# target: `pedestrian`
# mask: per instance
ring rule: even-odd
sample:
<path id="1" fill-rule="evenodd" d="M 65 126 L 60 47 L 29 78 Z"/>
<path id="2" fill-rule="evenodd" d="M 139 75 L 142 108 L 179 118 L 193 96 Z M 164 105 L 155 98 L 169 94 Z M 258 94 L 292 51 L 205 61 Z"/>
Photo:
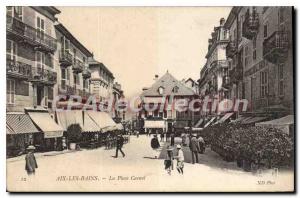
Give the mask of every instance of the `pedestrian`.
<path id="1" fill-rule="evenodd" d="M 198 145 L 196 137 L 192 135 L 192 137 L 190 141 L 189 146 L 191 151 L 192 157 L 192 162 L 194 165 L 195 161 L 195 157 L 196 159 L 196 163 L 198 163 L 198 157 L 199 145 Z"/>
<path id="2" fill-rule="evenodd" d="M 181 174 L 183 174 L 184 162 L 184 157 L 183 152 L 181 148 L 181 145 L 178 144 L 176 147 L 177 149 L 177 153 L 176 157 L 177 161 L 177 171 Z"/>
<path id="3" fill-rule="evenodd" d="M 31 145 L 27 147 L 27 150 L 28 152 L 25 157 L 25 162 L 26 162 L 25 166 L 25 170 L 26 170 L 28 175 L 34 175 L 35 173 L 35 169 L 38 168 L 38 167 L 35 156 L 34 157 L 34 153 L 35 147 L 32 145 Z"/>
<path id="4" fill-rule="evenodd" d="M 137 138 L 139 138 L 139 131 L 136 131 Z"/>
<path id="5" fill-rule="evenodd" d="M 124 139 L 122 135 L 120 134 L 117 138 L 116 153 L 115 158 L 118 158 L 118 152 L 119 150 L 122 154 L 124 158 L 125 156 L 125 155 L 123 151 L 122 150 L 123 145 L 124 143 Z"/>
<path id="6" fill-rule="evenodd" d="M 171 146 L 174 146 L 175 142 L 175 136 L 172 132 L 171 137 Z"/>
<path id="7" fill-rule="evenodd" d="M 164 160 L 165 169 L 170 176 L 171 174 L 171 170 L 173 170 L 173 151 L 172 147 L 169 147 L 168 145 L 167 149 L 167 153 L 165 161 Z"/>
<path id="8" fill-rule="evenodd" d="M 155 152 L 155 159 L 157 159 L 157 150 L 160 146 L 156 133 L 153 138 L 151 140 L 151 147 Z"/>
<path id="9" fill-rule="evenodd" d="M 160 141 L 163 142 L 164 138 L 164 133 L 163 131 L 160 135 Z"/>
<path id="10" fill-rule="evenodd" d="M 198 136 L 197 141 L 198 139 L 199 147 L 199 153 L 202 154 L 205 152 L 205 143 L 204 139 L 200 136 Z"/>

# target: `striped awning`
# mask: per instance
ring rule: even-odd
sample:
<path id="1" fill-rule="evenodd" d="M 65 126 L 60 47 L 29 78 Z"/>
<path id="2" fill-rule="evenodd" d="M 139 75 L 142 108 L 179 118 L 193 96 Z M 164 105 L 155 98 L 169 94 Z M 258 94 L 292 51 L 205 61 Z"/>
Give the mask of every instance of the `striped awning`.
<path id="1" fill-rule="evenodd" d="M 31 133 L 35 133 L 40 132 L 34 124 L 28 115 L 23 113 L 7 113 L 6 116 L 7 134 L 20 134 Z"/>
<path id="2" fill-rule="evenodd" d="M 109 114 L 105 112 L 93 111 L 86 111 L 86 112 L 90 117 L 98 126 L 104 132 L 110 131 L 115 129 L 116 124 L 112 119 Z"/>
<path id="3" fill-rule="evenodd" d="M 44 138 L 53 138 L 62 137 L 63 135 L 63 131 L 64 129 L 60 126 L 53 120 L 48 112 L 28 112 L 28 114 L 37 127 L 38 126 L 44 134 Z"/>
<path id="4" fill-rule="evenodd" d="M 83 132 L 100 132 L 101 130 L 101 129 L 92 119 L 88 114 L 87 112 L 83 112 Z"/>

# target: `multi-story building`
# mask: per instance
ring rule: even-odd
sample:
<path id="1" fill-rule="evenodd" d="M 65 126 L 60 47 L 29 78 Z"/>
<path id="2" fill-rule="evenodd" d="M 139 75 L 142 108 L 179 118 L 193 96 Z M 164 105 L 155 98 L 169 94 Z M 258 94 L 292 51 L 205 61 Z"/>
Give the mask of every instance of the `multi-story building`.
<path id="1" fill-rule="evenodd" d="M 86 100 L 90 95 L 90 82 L 91 74 L 88 63 L 88 58 L 94 55 L 82 44 L 81 44 L 63 24 L 56 24 L 55 26 L 57 41 L 58 39 L 58 50 L 55 52 L 57 59 L 56 59 L 58 67 L 57 72 L 58 76 L 57 81 L 58 82 L 57 87 L 55 91 L 55 95 L 64 95 L 68 98 L 70 95 L 74 95 L 81 96 L 82 100 Z"/>
<path id="2" fill-rule="evenodd" d="M 91 70 L 90 87 L 91 92 L 96 98 L 97 102 L 102 103 L 106 100 L 112 97 L 113 89 L 114 77 L 112 73 L 103 63 L 99 62 L 92 57 L 89 57 L 88 61 L 90 72 Z"/>
<path id="3" fill-rule="evenodd" d="M 7 6 L 6 37 L 6 60 L 7 98 L 6 105 L 7 115 L 6 119 L 7 127 L 11 130 L 7 130 L 7 142 L 14 147 L 9 150 L 13 151 L 12 155 L 18 154 L 24 152 L 27 145 L 32 144 L 43 145 L 38 148 L 44 150 L 53 148 L 57 139 L 62 136 L 62 128 L 56 124 L 50 115 L 47 109 L 52 107 L 54 95 L 54 87 L 57 81 L 57 74 L 56 70 L 58 65 L 55 64 L 55 53 L 57 49 L 57 44 L 54 25 L 56 20 L 55 16 L 61 12 L 54 7 L 39 7 Z"/>
<path id="4" fill-rule="evenodd" d="M 199 112 L 194 112 L 187 108 L 185 111 L 181 111 L 176 108 L 176 101 L 180 99 L 186 100 L 188 106 L 188 102 L 196 97 L 196 92 L 186 86 L 180 81 L 179 81 L 168 72 L 158 79 L 158 75 L 156 75 L 154 84 L 149 88 L 144 88 L 141 95 L 142 101 L 141 106 L 142 110 L 138 114 L 140 120 L 142 119 L 144 124 L 143 126 L 145 130 L 149 132 L 153 132 L 153 130 L 159 130 L 169 132 L 173 132 L 173 128 L 182 128 L 186 127 L 193 126 L 199 117 L 194 116 Z M 153 108 L 155 104 L 157 108 Z"/>
<path id="5" fill-rule="evenodd" d="M 113 85 L 113 89 L 112 91 L 114 104 L 116 104 L 117 101 L 124 97 L 124 94 L 120 84 L 117 82 L 116 81 Z M 114 109 L 113 113 L 112 111 L 112 116 L 117 123 L 118 121 L 118 123 L 125 120 L 125 111 L 122 111 L 122 112 L 115 108 Z"/>
<path id="6" fill-rule="evenodd" d="M 230 31 L 230 41 L 226 48 L 226 52 L 230 67 L 229 75 L 230 79 L 230 98 L 246 98 L 249 102 L 249 111 L 257 111 L 268 108 L 269 109 L 293 109 L 293 60 L 292 37 L 292 7 L 233 7 L 224 26 Z"/>
<path id="7" fill-rule="evenodd" d="M 7 6 L 7 41 L 6 55 L 7 65 L 7 110 L 20 112 L 24 111 L 24 107 L 31 107 L 35 106 L 52 107 L 53 91 L 54 85 L 56 84 L 57 76 L 56 69 L 57 65 L 54 64 L 54 56 L 57 46 L 54 25 L 55 19 L 56 21 L 55 15 L 60 13 L 60 11 L 54 7 L 35 7 Z"/>
<path id="8" fill-rule="evenodd" d="M 229 41 L 229 34 L 228 30 L 224 27 L 225 19 L 221 17 L 219 26 L 214 28 L 214 30 L 211 35 L 211 39 L 208 40 L 208 51 L 206 55 L 206 59 L 207 59 L 206 63 L 200 72 L 200 79 L 198 80 L 199 86 L 199 94 L 201 97 L 208 96 L 217 100 L 221 100 L 229 97 L 229 93 L 227 87 L 229 82 L 228 79 L 228 62 L 226 58 L 226 47 Z"/>

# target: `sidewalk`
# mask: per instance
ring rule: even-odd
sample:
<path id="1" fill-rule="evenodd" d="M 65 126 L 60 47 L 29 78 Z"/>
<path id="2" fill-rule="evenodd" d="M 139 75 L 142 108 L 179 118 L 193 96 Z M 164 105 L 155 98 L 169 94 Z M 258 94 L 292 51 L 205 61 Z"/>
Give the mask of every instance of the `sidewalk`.
<path id="1" fill-rule="evenodd" d="M 63 154 L 67 153 L 71 153 L 84 150 L 86 149 L 82 149 L 80 150 L 69 150 L 57 151 L 53 151 L 38 153 L 39 152 L 35 153 L 34 154 L 36 158 L 39 158 L 45 156 L 54 156 Z M 10 158 L 8 158 L 7 157 L 6 162 L 13 162 L 17 161 L 24 160 L 26 154 L 24 154 L 22 155 Z"/>

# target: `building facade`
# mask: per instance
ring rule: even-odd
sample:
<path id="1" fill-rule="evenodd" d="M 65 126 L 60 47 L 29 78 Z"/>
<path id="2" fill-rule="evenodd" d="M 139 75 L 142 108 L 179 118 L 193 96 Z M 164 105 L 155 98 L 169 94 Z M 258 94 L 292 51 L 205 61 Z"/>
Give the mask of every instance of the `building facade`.
<path id="1" fill-rule="evenodd" d="M 58 76 L 57 81 L 57 88 L 55 94 L 65 96 L 67 100 L 71 95 L 76 95 L 82 97 L 83 103 L 90 95 L 90 83 L 91 73 L 89 69 L 88 60 L 89 57 L 92 57 L 92 53 L 73 36 L 66 28 L 63 24 L 56 24 L 55 26 L 57 41 L 58 39 L 58 50 L 55 52 L 58 59 L 56 59 L 58 67 L 57 72 Z"/>
<path id="2" fill-rule="evenodd" d="M 90 88 L 91 92 L 95 97 L 97 101 L 101 104 L 106 105 L 107 100 L 111 98 L 113 94 L 113 91 L 114 77 L 112 73 L 103 63 L 99 62 L 92 57 L 91 56 L 88 60 L 89 68 L 91 72 L 90 84 Z"/>
<path id="3" fill-rule="evenodd" d="M 197 112 L 190 111 L 187 107 L 185 111 L 178 110 L 176 107 L 176 100 L 182 100 L 186 101 L 186 107 L 188 106 L 188 102 L 197 97 L 195 92 L 180 81 L 179 81 L 168 72 L 161 77 L 160 78 L 156 75 L 154 84 L 149 88 L 144 88 L 142 94 L 141 93 L 142 102 L 140 106 L 142 108 L 139 112 L 138 118 L 142 120 L 145 132 L 155 132 L 155 130 L 158 130 L 170 133 L 177 129 L 182 129 L 185 127 L 193 126 L 199 117 L 197 117 Z"/>
<path id="4" fill-rule="evenodd" d="M 7 111 L 23 112 L 25 107 L 41 106 L 47 108 L 52 106 L 54 87 L 57 80 L 56 66 L 54 60 L 55 53 L 57 49 L 57 45 L 54 24 L 56 19 L 55 15 L 61 12 L 54 7 L 34 7 L 12 6 L 7 6 L 7 24 L 6 29 L 7 41 L 6 55 L 7 67 Z"/>
<path id="5" fill-rule="evenodd" d="M 229 74 L 230 82 L 229 90 L 230 94 L 230 98 L 246 98 L 249 102 L 249 111 L 256 112 L 267 108 L 270 109 L 275 108 L 285 109 L 288 111 L 293 109 L 293 74 L 292 23 L 292 7 L 233 7 L 224 26 L 229 30 L 230 37 L 230 41 L 226 49 L 226 53 L 230 66 Z"/>

